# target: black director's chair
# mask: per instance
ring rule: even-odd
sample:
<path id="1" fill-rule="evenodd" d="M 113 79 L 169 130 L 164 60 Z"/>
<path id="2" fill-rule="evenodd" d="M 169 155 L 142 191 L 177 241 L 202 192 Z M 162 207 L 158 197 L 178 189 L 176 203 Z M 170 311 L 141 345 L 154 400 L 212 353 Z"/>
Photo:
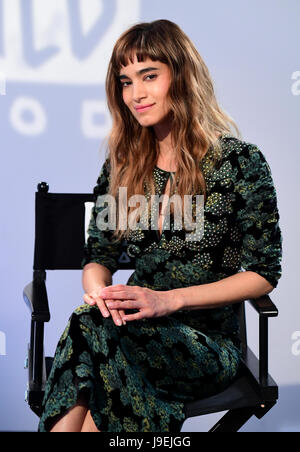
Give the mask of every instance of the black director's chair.
<path id="1" fill-rule="evenodd" d="M 26 393 L 26 400 L 33 411 L 40 417 L 42 402 L 46 380 L 51 368 L 53 358 L 44 357 L 44 323 L 50 321 L 50 316 L 46 286 L 46 270 L 81 269 L 81 263 L 85 239 L 86 219 L 86 203 L 93 203 L 95 199 L 95 194 L 66 194 L 48 193 L 48 183 L 43 182 L 38 185 L 35 201 L 35 240 L 33 274 L 33 281 L 26 286 L 23 291 L 23 297 L 31 311 L 31 332 L 27 358 L 28 376 L 28 385 Z M 259 316 L 259 358 L 257 358 L 247 345 L 245 310 L 244 301 L 233 305 L 238 315 L 241 327 L 240 333 L 243 349 L 243 361 L 242 370 L 233 383 L 222 392 L 212 396 L 185 404 L 185 410 L 186 418 L 225 411 L 227 412 L 210 431 L 215 432 L 236 432 L 254 415 L 260 419 L 276 404 L 278 397 L 278 387 L 268 372 L 268 317 L 277 317 L 278 311 L 268 295 L 259 298 L 248 300 L 257 312 Z M 125 239 L 119 260 L 119 269 L 134 269 L 134 261 L 126 254 L 126 242 Z"/>

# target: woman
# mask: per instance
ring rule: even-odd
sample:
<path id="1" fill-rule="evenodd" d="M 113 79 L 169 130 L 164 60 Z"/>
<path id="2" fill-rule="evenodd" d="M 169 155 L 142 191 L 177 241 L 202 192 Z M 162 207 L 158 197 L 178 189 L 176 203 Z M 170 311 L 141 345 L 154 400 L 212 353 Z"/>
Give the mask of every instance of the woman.
<path id="1" fill-rule="evenodd" d="M 184 421 L 184 402 L 213 394 L 224 389 L 238 374 L 240 362 L 240 345 L 238 337 L 238 323 L 231 305 L 243 299 L 255 298 L 272 291 L 281 276 L 281 256 L 282 242 L 275 190 L 269 166 L 264 156 L 257 146 L 241 140 L 237 126 L 218 106 L 210 76 L 206 66 L 191 41 L 177 25 L 167 20 L 159 20 L 154 22 L 137 24 L 125 32 L 115 44 L 107 73 L 106 89 L 113 125 L 109 140 L 109 154 L 104 163 L 94 191 L 95 198 L 82 265 L 83 271 L 84 304 L 74 311 L 58 344 L 52 369 L 45 392 L 44 409 L 39 426 L 39 431 L 179 432 Z M 178 206 L 186 194 L 192 195 L 191 215 L 194 219 L 197 195 L 204 199 L 204 228 L 191 239 L 187 239 L 188 227 L 175 228 L 178 212 L 166 196 L 150 211 L 150 197 L 164 195 L 177 195 Z M 136 204 L 118 203 L 116 227 L 105 230 L 101 221 L 105 203 L 99 202 L 107 192 L 116 199 L 119 187 L 127 188 L 127 200 L 136 195 L 146 195 L 147 209 L 136 212 Z M 112 285 L 112 276 L 117 269 L 121 242 L 125 237 L 127 241 L 129 255 L 135 258 L 135 270 L 125 285 Z M 135 220 L 141 220 L 138 227 L 129 227 L 135 210 Z M 125 212 L 131 218 L 126 227 L 122 227 Z M 230 125 L 234 127 L 238 136 L 231 135 Z"/>

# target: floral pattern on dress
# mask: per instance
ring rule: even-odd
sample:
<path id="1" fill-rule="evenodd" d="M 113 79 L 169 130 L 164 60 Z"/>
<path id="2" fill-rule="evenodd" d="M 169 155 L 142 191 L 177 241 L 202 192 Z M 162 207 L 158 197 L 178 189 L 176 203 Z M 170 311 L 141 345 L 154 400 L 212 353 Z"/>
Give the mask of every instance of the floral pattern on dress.
<path id="1" fill-rule="evenodd" d="M 84 394 L 98 430 L 110 432 L 179 432 L 185 419 L 184 403 L 214 394 L 225 388 L 237 376 L 241 360 L 238 322 L 231 305 L 214 309 L 182 310 L 161 318 L 150 318 L 130 322 L 118 328 L 110 318 L 103 318 L 98 308 L 94 306 L 82 305 L 73 312 L 57 346 L 54 362 L 46 387 L 42 414 L 39 426 L 39 431 L 49 431 L 56 420 L 75 404 L 80 394 Z M 175 230 L 171 215 L 170 229 L 162 231 L 160 238 L 155 230 L 134 231 L 128 240 L 128 254 L 135 258 L 135 270 L 126 283 L 156 290 L 168 290 L 215 282 L 244 270 L 256 272 L 276 287 L 281 276 L 282 240 L 276 194 L 270 168 L 263 154 L 256 146 L 226 134 L 220 138 L 223 152 L 221 164 L 215 168 L 210 167 L 209 152 L 201 163 L 207 185 L 208 195 L 204 208 L 204 236 L 199 241 L 187 242 L 183 230 Z M 85 245 L 82 267 L 92 261 L 106 266 L 113 274 L 118 270 L 121 248 L 120 241 L 112 242 L 111 231 L 100 231 L 97 227 L 97 215 L 102 208 L 96 206 L 96 196 L 107 193 L 110 167 L 108 158 L 103 165 L 94 191 L 95 201 L 88 230 L 89 235 Z M 171 173 L 155 166 L 153 173 L 157 194 L 163 193 Z"/>

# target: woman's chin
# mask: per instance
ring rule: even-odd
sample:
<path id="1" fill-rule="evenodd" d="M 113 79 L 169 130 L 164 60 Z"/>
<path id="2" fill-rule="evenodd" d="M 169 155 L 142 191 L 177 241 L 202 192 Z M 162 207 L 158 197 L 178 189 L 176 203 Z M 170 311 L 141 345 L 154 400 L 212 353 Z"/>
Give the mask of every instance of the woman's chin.
<path id="1" fill-rule="evenodd" d="M 148 127 L 152 126 L 156 124 L 156 122 L 152 120 L 149 118 L 150 119 L 144 118 L 143 119 L 139 119 L 137 120 L 139 124 L 143 127 Z"/>

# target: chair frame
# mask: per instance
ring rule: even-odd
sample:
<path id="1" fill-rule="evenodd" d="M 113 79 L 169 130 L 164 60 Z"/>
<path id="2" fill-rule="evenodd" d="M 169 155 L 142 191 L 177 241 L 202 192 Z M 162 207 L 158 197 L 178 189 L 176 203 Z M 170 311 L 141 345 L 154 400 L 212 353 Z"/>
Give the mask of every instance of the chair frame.
<path id="1" fill-rule="evenodd" d="M 254 414 L 259 420 L 277 403 L 278 395 L 278 386 L 268 371 L 268 318 L 278 316 L 278 309 L 267 294 L 254 299 L 244 300 L 233 305 L 240 321 L 240 336 L 242 347 L 242 368 L 241 373 L 231 385 L 223 392 L 207 398 L 185 403 L 185 420 L 192 417 L 224 411 L 228 412 L 208 431 L 213 432 L 237 432 Z M 25 399 L 31 409 L 37 416 L 41 415 L 43 398 L 46 384 L 53 358 L 44 356 L 44 324 L 50 321 L 50 314 L 46 284 L 46 270 L 50 267 L 45 264 L 44 258 L 40 259 L 39 247 L 43 247 L 46 237 L 40 234 L 46 227 L 45 218 L 41 218 L 44 204 L 51 195 L 60 198 L 81 196 L 80 202 L 96 200 L 92 194 L 54 194 L 48 193 L 49 187 L 46 182 L 41 182 L 36 193 L 36 218 L 35 251 L 32 281 L 23 288 L 23 298 L 31 312 L 31 322 L 30 341 L 28 345 L 28 355 L 24 366 L 28 369 L 28 381 Z M 255 309 L 259 316 L 259 358 L 254 354 L 247 344 L 245 305 L 246 300 Z M 129 258 L 127 262 L 120 264 L 120 269 L 134 269 L 133 261 Z M 67 263 L 67 267 L 54 267 L 49 269 L 80 269 L 78 263 L 74 266 Z M 126 240 L 123 244 L 126 250 Z"/>

